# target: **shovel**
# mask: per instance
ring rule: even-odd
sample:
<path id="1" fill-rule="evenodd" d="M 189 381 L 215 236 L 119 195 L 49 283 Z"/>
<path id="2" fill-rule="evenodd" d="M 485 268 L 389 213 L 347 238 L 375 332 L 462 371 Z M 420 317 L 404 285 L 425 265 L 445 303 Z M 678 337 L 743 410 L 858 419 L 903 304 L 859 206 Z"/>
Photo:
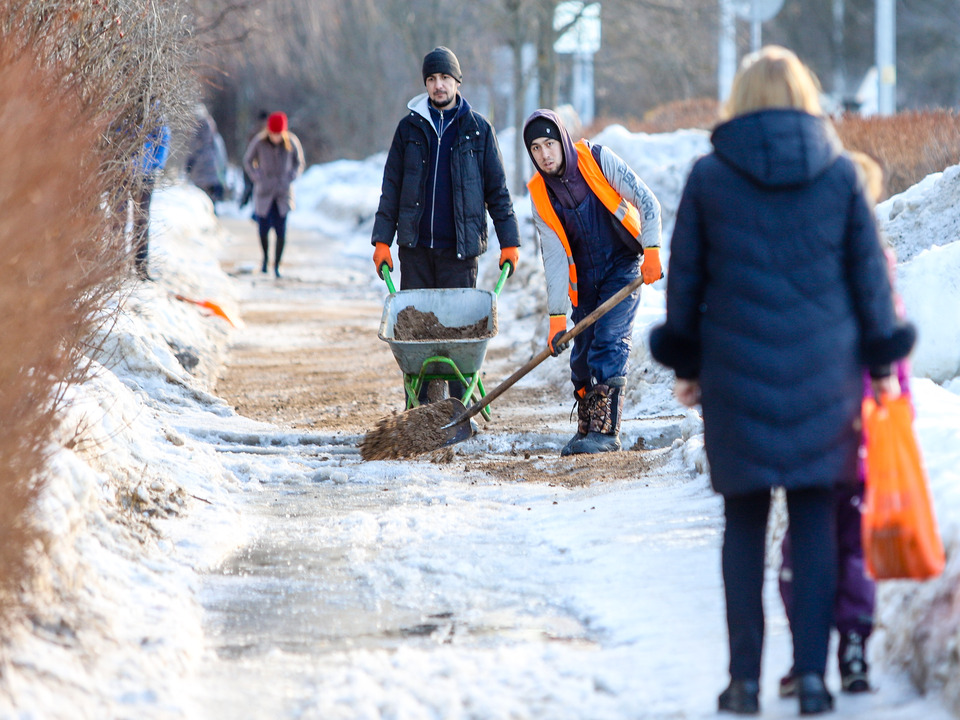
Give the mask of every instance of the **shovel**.
<path id="1" fill-rule="evenodd" d="M 464 441 L 473 436 L 473 428 L 469 420 L 502 394 L 546 359 L 552 355 L 550 348 L 544 348 L 523 366 L 477 402 L 468 408 L 457 398 L 450 398 L 409 410 L 367 434 L 361 446 L 361 455 L 366 459 L 388 459 L 428 452 Z M 566 344 L 585 330 L 643 284 L 643 276 L 638 276 L 579 322 L 559 339 L 558 344 Z M 424 424 L 423 433 L 409 433 L 411 423 Z M 394 441 L 404 439 L 401 447 Z"/>
<path id="2" fill-rule="evenodd" d="M 472 437 L 473 431 L 470 419 L 545 360 L 553 355 L 548 347 L 542 350 L 514 373 L 476 403 L 466 408 L 458 398 L 449 398 L 443 401 L 449 406 L 450 422 L 441 429 L 445 432 L 445 438 L 441 446 L 456 444 Z M 603 303 L 568 331 L 559 339 L 558 344 L 566 344 L 589 327 L 643 284 L 642 275 L 637 278 Z"/>

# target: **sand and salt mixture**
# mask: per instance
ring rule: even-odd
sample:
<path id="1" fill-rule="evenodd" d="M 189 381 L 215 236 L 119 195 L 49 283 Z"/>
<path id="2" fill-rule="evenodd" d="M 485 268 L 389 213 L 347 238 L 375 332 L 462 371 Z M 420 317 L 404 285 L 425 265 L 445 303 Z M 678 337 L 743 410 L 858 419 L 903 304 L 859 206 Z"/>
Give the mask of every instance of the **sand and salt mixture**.
<path id="1" fill-rule="evenodd" d="M 375 429 L 368 432 L 360 444 L 360 452 L 363 460 L 387 460 L 411 457 L 438 449 L 443 446 L 447 438 L 447 430 L 443 429 L 455 418 L 458 408 L 455 403 L 448 400 L 416 407 L 399 414 L 381 419 Z"/>
<path id="2" fill-rule="evenodd" d="M 489 331 L 487 316 L 474 323 L 456 327 L 450 327 L 443 325 L 432 311 L 424 312 L 411 307 L 407 307 L 397 313 L 394 329 L 394 339 L 401 341 L 477 339 L 495 335 L 495 328 Z"/>

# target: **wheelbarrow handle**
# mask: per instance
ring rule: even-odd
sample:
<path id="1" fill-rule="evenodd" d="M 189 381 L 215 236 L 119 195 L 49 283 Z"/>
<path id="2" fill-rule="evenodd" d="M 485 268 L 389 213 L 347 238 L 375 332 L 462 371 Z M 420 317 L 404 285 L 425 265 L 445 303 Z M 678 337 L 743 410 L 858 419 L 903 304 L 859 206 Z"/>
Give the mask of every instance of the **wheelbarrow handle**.
<path id="1" fill-rule="evenodd" d="M 381 277 L 385 282 L 388 290 L 393 295 L 396 291 L 394 284 L 392 280 L 389 265 L 385 262 L 383 262 L 378 269 Z"/>
<path id="2" fill-rule="evenodd" d="M 507 262 L 503 266 L 497 283 L 493 292 L 499 296 L 501 290 L 506 280 L 512 272 L 513 268 L 512 263 Z M 391 277 L 391 272 L 389 267 L 385 261 L 380 265 L 379 270 L 380 275 L 387 285 L 388 291 L 392 294 L 396 292 L 394 284 Z"/>
<path id="3" fill-rule="evenodd" d="M 547 346 L 514 373 L 448 425 L 456 425 L 474 416 L 541 363 L 553 354 Z M 621 289 L 575 325 L 559 339 L 558 344 L 567 343 L 592 325 L 600 318 L 643 284 L 643 277 L 639 275 L 636 279 Z"/>
<path id="4" fill-rule="evenodd" d="M 500 277 L 493 291 L 498 297 L 508 277 L 512 274 L 515 269 L 515 267 L 512 262 L 508 261 L 501 267 Z"/>

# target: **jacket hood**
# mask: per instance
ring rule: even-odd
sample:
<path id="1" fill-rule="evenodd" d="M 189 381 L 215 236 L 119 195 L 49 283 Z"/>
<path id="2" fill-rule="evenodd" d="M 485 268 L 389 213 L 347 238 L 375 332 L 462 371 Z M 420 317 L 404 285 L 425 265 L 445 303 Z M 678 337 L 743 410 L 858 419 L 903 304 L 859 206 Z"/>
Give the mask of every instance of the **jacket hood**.
<path id="1" fill-rule="evenodd" d="M 720 125 L 713 131 L 711 139 L 716 155 L 724 162 L 760 185 L 771 187 L 785 187 L 801 185 L 811 182 L 833 164 L 842 152 L 842 146 L 832 125 L 826 117 L 813 115 L 800 110 L 784 108 L 762 110 L 736 117 Z"/>
<path id="2" fill-rule="evenodd" d="M 577 168 L 577 153 L 571 136 L 557 113 L 548 109 L 539 109 L 532 113 L 524 125 L 524 131 L 530 123 L 538 118 L 544 118 L 556 125 L 559 129 L 564 156 L 564 169 L 561 177 L 566 178 L 572 173 L 580 174 Z M 542 173 L 534 160 L 528 145 L 526 149 L 534 168 L 544 177 L 548 184 L 556 178 Z"/>
<path id="3" fill-rule="evenodd" d="M 577 151 L 569 132 L 556 112 L 548 109 L 540 109 L 531 114 L 524 125 L 524 130 L 534 120 L 538 118 L 545 118 L 552 122 L 559 128 L 564 156 L 563 173 L 559 176 L 549 175 L 541 172 L 527 146 L 527 152 L 534 167 L 543 178 L 547 186 L 558 200 L 565 207 L 575 207 L 585 198 L 588 191 L 588 185 L 579 170 Z"/>
<path id="4" fill-rule="evenodd" d="M 407 105 L 408 109 L 417 114 L 423 117 L 432 123 L 432 119 L 430 114 L 429 93 L 421 93 L 410 100 Z M 472 109 L 467 101 L 462 95 L 458 93 L 458 102 L 456 108 L 458 117 Z"/>

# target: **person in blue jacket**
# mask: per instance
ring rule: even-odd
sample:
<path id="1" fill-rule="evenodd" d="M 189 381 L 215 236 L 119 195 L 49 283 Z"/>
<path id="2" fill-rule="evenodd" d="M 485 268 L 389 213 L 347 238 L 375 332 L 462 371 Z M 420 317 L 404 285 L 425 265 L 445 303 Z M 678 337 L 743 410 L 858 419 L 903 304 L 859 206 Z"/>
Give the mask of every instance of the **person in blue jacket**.
<path id="1" fill-rule="evenodd" d="M 145 133 L 140 152 L 132 158 L 119 213 L 120 217 L 125 219 L 127 215 L 127 204 L 132 201 L 133 205 L 132 229 L 132 242 L 134 254 L 134 265 L 137 276 L 143 280 L 151 279 L 148 271 L 150 208 L 156 180 L 163 170 L 169 157 L 171 136 L 170 131 L 160 112 L 158 104 L 154 99 L 146 110 L 145 119 L 137 125 L 138 132 Z"/>
<path id="2" fill-rule="evenodd" d="M 723 496 L 725 523 L 721 562 L 726 601 L 730 683 L 717 700 L 721 712 L 758 714 L 764 619 L 762 600 L 767 520 L 772 487 L 785 488 L 793 552 L 792 633 L 795 677 L 801 715 L 831 711 L 834 701 L 824 682 L 837 574 L 834 486 L 857 477 L 863 366 L 868 367 L 875 391 L 898 392 L 890 364 L 908 355 L 916 338 L 914 328 L 896 317 L 885 257 L 872 210 L 853 160 L 844 152 L 831 124 L 820 108 L 817 80 L 791 51 L 770 45 L 745 58 L 735 78 L 721 123 L 712 132 L 713 152 L 695 162 L 684 189 L 671 242 L 667 281 L 666 322 L 652 331 L 649 345 L 654 358 L 675 370 L 677 398 L 686 406 L 701 405 L 712 486 Z"/>

